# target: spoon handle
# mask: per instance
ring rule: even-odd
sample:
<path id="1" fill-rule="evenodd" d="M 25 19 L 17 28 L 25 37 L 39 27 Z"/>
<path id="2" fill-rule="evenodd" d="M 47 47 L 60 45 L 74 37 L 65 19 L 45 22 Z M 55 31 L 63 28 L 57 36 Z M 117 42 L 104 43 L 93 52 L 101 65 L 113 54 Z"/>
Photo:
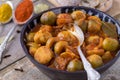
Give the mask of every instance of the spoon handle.
<path id="1" fill-rule="evenodd" d="M 91 65 L 87 60 L 83 54 L 80 48 L 80 45 L 78 48 L 79 55 L 81 56 L 81 59 L 84 65 L 84 69 L 86 70 L 88 78 L 88 80 L 99 80 L 100 78 L 100 74 L 94 69 L 93 69 Z"/>
<path id="2" fill-rule="evenodd" d="M 0 48 L 0 63 L 2 60 L 2 56 L 3 52 L 5 49 L 7 43 L 10 37 L 16 26 L 12 27 L 12 28 L 8 33 L 3 42 L 1 43 Z"/>

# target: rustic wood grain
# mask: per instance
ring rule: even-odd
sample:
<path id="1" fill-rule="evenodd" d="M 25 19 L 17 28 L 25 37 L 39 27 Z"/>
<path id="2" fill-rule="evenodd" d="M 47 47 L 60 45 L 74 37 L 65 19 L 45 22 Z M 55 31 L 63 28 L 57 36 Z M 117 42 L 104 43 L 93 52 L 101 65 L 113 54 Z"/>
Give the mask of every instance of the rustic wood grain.
<path id="1" fill-rule="evenodd" d="M 61 7 L 60 6 L 59 2 L 58 4 L 56 0 L 47 0 L 55 6 L 57 7 Z"/>
<path id="2" fill-rule="evenodd" d="M 116 14 L 120 13 L 120 0 L 113 0 L 113 5 L 110 10 L 106 11 L 108 12 L 105 12 L 112 16 L 116 15 Z M 54 5 L 54 6 L 58 7 L 62 6 L 55 0 L 46 0 L 48 1 Z"/>

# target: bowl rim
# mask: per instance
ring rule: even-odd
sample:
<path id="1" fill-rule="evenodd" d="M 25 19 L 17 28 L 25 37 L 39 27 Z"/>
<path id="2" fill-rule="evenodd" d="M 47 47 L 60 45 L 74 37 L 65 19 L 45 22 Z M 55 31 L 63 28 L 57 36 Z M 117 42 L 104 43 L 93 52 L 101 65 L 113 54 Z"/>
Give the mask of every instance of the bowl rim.
<path id="1" fill-rule="evenodd" d="M 81 6 L 65 6 L 63 7 L 59 7 L 53 8 L 43 11 L 40 13 L 35 15 L 26 23 L 22 29 L 20 36 L 20 42 L 22 47 L 24 51 L 27 56 L 31 61 L 32 62 L 37 65 L 40 65 L 35 67 L 39 67 L 39 66 L 44 69 L 48 69 L 47 70 L 61 73 L 70 74 L 77 74 L 86 73 L 86 71 L 84 70 L 82 70 L 74 72 L 70 72 L 61 70 L 57 70 L 52 68 L 50 68 L 37 62 L 29 53 L 26 46 L 25 47 L 24 36 L 25 30 L 27 26 L 29 23 L 30 22 L 34 20 L 36 18 L 44 13 L 49 11 L 53 11 L 58 9 L 67 8 L 75 8 L 79 9 L 77 8 L 84 9 L 89 9 L 95 11 L 99 13 L 105 14 L 107 16 L 111 19 L 120 27 L 120 26 L 119 22 L 109 15 L 104 12 L 103 12 L 99 10 L 87 7 Z M 113 64 L 111 66 L 114 64 L 119 57 L 120 55 L 120 50 L 117 51 L 119 52 L 117 52 L 115 57 L 113 58 L 115 59 L 113 59 L 107 63 L 100 67 L 94 69 L 97 70 L 99 73 L 99 70 L 101 70 L 105 68 L 107 67 L 105 66 L 107 66 L 111 67 L 109 66 L 112 62 Z M 119 41 L 120 43 L 120 40 Z"/>

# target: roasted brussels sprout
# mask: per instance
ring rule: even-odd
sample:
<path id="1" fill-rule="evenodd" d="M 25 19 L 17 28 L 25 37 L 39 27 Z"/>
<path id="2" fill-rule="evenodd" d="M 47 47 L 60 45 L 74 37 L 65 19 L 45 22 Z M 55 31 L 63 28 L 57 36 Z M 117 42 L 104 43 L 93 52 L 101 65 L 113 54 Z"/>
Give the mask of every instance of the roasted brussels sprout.
<path id="1" fill-rule="evenodd" d="M 41 46 L 40 49 L 39 47 L 34 56 L 35 60 L 42 64 L 46 64 L 50 62 L 54 55 L 51 49 L 45 46 Z"/>
<path id="2" fill-rule="evenodd" d="M 91 16 L 87 19 L 89 20 L 88 23 L 88 30 L 89 32 L 93 32 L 96 33 L 100 31 L 101 29 L 102 22 L 101 21 L 98 17 L 94 16 Z"/>
<path id="3" fill-rule="evenodd" d="M 111 51 L 109 51 L 105 52 L 105 53 L 102 57 L 102 58 L 105 63 L 109 62 L 112 58 L 113 60 L 113 57 L 110 52 Z"/>
<path id="4" fill-rule="evenodd" d="M 51 25 L 55 24 L 56 20 L 56 18 L 57 18 L 55 13 L 51 11 L 45 13 L 41 16 L 40 20 L 42 24 Z"/>
<path id="5" fill-rule="evenodd" d="M 103 48 L 108 51 L 113 51 L 117 50 L 118 46 L 119 46 L 119 42 L 115 39 L 111 38 L 105 38 L 103 42 Z"/>
<path id="6" fill-rule="evenodd" d="M 87 57 L 87 58 L 90 63 L 91 63 L 92 67 L 97 68 L 103 65 L 103 63 L 102 58 L 98 55 L 94 54 Z"/>
<path id="7" fill-rule="evenodd" d="M 74 11 L 71 15 L 74 20 L 79 20 L 80 19 L 85 20 L 86 16 L 84 12 L 77 10 L 78 11 Z"/>
<path id="8" fill-rule="evenodd" d="M 91 32 L 96 33 L 100 31 L 101 27 L 101 25 L 97 24 L 95 21 L 91 20 L 89 20 L 88 23 L 88 31 Z"/>
<path id="9" fill-rule="evenodd" d="M 61 25 L 71 23 L 73 22 L 71 15 L 64 13 L 63 14 L 59 14 L 57 17 L 57 25 Z"/>
<path id="10" fill-rule="evenodd" d="M 34 41 L 34 37 L 35 33 L 31 32 L 27 34 L 29 35 L 26 36 L 27 41 L 29 42 L 33 42 Z"/>
<path id="11" fill-rule="evenodd" d="M 45 44 L 46 43 L 48 39 L 52 37 L 52 34 L 50 32 L 46 31 L 39 31 L 35 34 L 34 39 L 34 40 L 36 43 Z"/>
<path id="12" fill-rule="evenodd" d="M 63 51 L 65 51 L 65 47 L 68 46 L 68 42 L 66 41 L 60 41 L 56 43 L 54 47 L 54 52 L 57 54 L 59 54 Z"/>
<path id="13" fill-rule="evenodd" d="M 83 65 L 81 61 L 77 59 L 73 59 L 75 60 L 70 61 L 68 65 L 67 66 L 67 71 L 71 72 L 78 71 L 83 69 Z"/>

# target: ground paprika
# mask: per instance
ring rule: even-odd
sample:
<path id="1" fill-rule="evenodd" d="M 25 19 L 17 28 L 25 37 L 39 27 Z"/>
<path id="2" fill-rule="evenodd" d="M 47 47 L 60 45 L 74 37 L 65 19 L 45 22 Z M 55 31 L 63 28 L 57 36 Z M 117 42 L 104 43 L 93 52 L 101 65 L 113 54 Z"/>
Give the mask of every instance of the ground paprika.
<path id="1" fill-rule="evenodd" d="M 32 15 L 33 11 L 33 4 L 31 0 L 23 0 L 21 3 L 20 2 L 16 8 L 15 13 L 15 17 L 18 22 L 23 22 L 27 20 L 27 18 L 28 20 L 31 15 Z"/>

